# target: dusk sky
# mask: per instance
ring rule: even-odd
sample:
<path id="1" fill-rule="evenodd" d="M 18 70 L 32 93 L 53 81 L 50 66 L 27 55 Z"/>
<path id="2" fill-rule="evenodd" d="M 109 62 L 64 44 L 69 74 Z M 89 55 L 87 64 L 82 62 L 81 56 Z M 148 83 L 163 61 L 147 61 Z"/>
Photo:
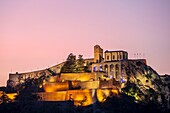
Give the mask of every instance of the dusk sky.
<path id="1" fill-rule="evenodd" d="M 57 64 L 65 60 L 70 52 L 76 55 L 82 54 L 84 58 L 93 58 L 93 45 L 98 44 L 105 50 L 126 50 L 129 54 L 129 58 L 135 58 L 135 53 L 141 53 L 140 58 L 146 58 L 149 66 L 150 66 L 160 74 L 170 74 L 170 4 L 170 0 L 83 0 L 18 0 L 0 0 L 0 86 L 5 86 L 9 75 L 9 73 L 22 72 L 27 72 L 40 69 L 44 69 Z"/>

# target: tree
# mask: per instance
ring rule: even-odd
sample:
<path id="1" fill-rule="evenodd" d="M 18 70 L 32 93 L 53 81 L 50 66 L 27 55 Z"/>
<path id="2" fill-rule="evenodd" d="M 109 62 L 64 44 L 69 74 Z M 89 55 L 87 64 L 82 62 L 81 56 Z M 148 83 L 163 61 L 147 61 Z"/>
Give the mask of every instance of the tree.
<path id="1" fill-rule="evenodd" d="M 7 96 L 5 92 L 2 92 L 2 96 L 0 98 L 0 104 L 3 103 L 8 103 L 13 101 Z"/>
<path id="2" fill-rule="evenodd" d="M 62 73 L 69 73 L 76 72 L 76 56 L 71 53 L 70 53 L 64 65 L 61 70 Z"/>
<path id="3" fill-rule="evenodd" d="M 23 91 L 22 89 L 16 97 L 15 100 L 21 102 L 35 101 L 36 101 L 40 98 L 35 94 L 34 95 L 30 89 L 23 89 Z"/>
<path id="4" fill-rule="evenodd" d="M 88 70 L 88 66 L 84 66 L 84 62 L 83 55 L 79 55 L 77 60 L 76 61 L 76 56 L 71 53 L 70 53 L 64 65 L 61 70 L 61 73 L 73 73 L 77 72 L 75 73 L 84 72 L 91 72 Z"/>
<path id="5" fill-rule="evenodd" d="M 84 62 L 83 55 L 79 55 L 78 58 L 77 62 L 76 63 L 76 71 L 79 72 L 85 72 Z"/>

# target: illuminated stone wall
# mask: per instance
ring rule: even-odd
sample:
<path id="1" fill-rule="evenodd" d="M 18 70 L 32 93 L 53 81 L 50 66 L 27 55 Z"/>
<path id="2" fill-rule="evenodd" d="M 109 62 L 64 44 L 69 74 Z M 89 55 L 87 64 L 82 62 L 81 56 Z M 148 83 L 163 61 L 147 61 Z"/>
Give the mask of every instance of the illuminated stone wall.
<path id="1" fill-rule="evenodd" d="M 99 71 L 102 72 L 104 71 L 106 76 L 110 78 L 114 78 L 119 81 L 120 80 L 121 70 L 121 66 L 122 62 L 127 62 L 125 61 L 115 61 L 113 62 L 104 62 L 100 63 L 92 64 L 92 69 L 93 67 L 92 71 L 95 72 Z"/>
<path id="2" fill-rule="evenodd" d="M 94 48 L 94 62 L 97 63 L 101 62 L 103 59 L 103 50 L 99 45 L 95 45 Z"/>
<path id="3" fill-rule="evenodd" d="M 104 81 L 100 80 L 101 81 L 90 81 L 80 82 L 80 85 L 81 89 L 95 89 L 108 88 L 112 88 L 116 89 L 117 88 L 115 87 L 120 88 L 120 86 L 115 86 L 117 87 L 113 86 L 113 80 Z"/>
<path id="4" fill-rule="evenodd" d="M 69 82 L 67 81 L 65 82 L 61 82 L 51 83 L 47 83 L 44 85 L 43 86 L 43 87 L 46 93 L 47 92 L 52 92 L 61 91 L 65 91 L 70 89 Z"/>
<path id="5" fill-rule="evenodd" d="M 124 60 L 128 60 L 128 53 L 125 51 L 105 51 L 105 56 L 104 54 L 105 58 L 105 61 L 111 61 Z"/>
<path id="6" fill-rule="evenodd" d="M 16 99 L 17 93 L 8 93 L 2 92 L 4 91 L 0 91 L 0 98 L 1 98 L 2 98 L 3 94 L 4 93 L 6 94 L 5 95 L 12 101 L 10 102 L 14 101 L 15 97 Z M 0 103 L 1 105 L 2 100 L 0 99 Z"/>
<path id="7" fill-rule="evenodd" d="M 116 89 L 113 89 L 109 88 L 111 89 L 107 88 L 105 89 L 97 89 L 97 93 L 96 91 L 97 95 L 97 98 L 99 102 L 104 102 L 107 98 L 108 97 L 110 96 L 111 97 L 115 95 L 118 95 L 119 93 L 120 92 Z"/>
<path id="8" fill-rule="evenodd" d="M 15 97 L 16 99 L 17 93 L 7 93 L 6 96 L 7 94 L 8 98 L 14 101 Z"/>
<path id="9" fill-rule="evenodd" d="M 95 94 L 95 90 L 90 90 L 84 89 L 86 90 L 68 90 L 66 96 L 66 100 L 74 100 L 74 105 L 79 106 L 77 105 L 82 106 L 86 106 L 94 103 L 95 102 L 96 102 Z"/>
<path id="10" fill-rule="evenodd" d="M 2 97 L 3 93 L 3 91 L 0 91 L 0 99 Z"/>
<path id="11" fill-rule="evenodd" d="M 7 84 L 10 85 L 13 87 L 14 87 L 18 84 L 22 83 L 28 78 L 39 78 L 41 76 L 45 76 L 52 75 L 52 73 L 48 71 L 50 70 L 57 74 L 60 73 L 61 69 L 64 64 L 64 62 L 59 64 L 58 64 L 47 69 L 35 71 L 23 73 L 19 73 L 17 72 L 14 74 L 9 74 L 9 81 L 11 81 Z"/>
<path id="12" fill-rule="evenodd" d="M 108 89 L 92 89 L 76 90 L 59 91 L 57 92 L 49 92 L 35 93 L 41 98 L 40 101 L 66 101 L 70 100 L 74 101 L 74 105 L 79 106 L 85 106 L 90 105 L 94 103 L 98 100 L 101 102 L 104 102 L 105 101 L 107 97 L 115 95 L 119 94 L 118 93 L 118 89 L 110 89 L 106 88 Z"/>
<path id="13" fill-rule="evenodd" d="M 81 82 L 80 85 L 81 89 L 98 89 L 100 85 L 100 81 L 87 81 L 85 82 Z"/>
<path id="14" fill-rule="evenodd" d="M 106 81 L 102 81 L 97 80 L 99 81 L 82 81 L 84 82 L 76 81 L 66 81 L 62 82 L 48 83 L 44 85 L 44 90 L 47 92 L 37 93 L 41 98 L 42 101 L 65 101 L 72 100 L 74 101 L 74 105 L 78 106 L 86 106 L 92 104 L 98 100 L 101 102 L 104 102 L 108 96 L 118 95 L 119 89 L 121 87 L 114 86 L 112 80 Z M 76 87 L 73 85 L 78 83 L 79 86 L 80 84 L 80 89 L 76 90 L 70 90 L 70 85 Z M 61 91 L 61 90 L 65 90 L 66 91 Z M 71 75 L 73 74 L 69 74 L 69 76 Z M 85 73 L 84 75 L 86 75 Z"/>
<path id="15" fill-rule="evenodd" d="M 64 91 L 52 92 L 48 92 L 36 93 L 39 97 L 40 95 L 41 101 L 63 101 L 74 100 L 74 105 L 83 105 L 83 106 L 92 104 L 94 104 L 92 103 L 96 101 L 92 98 L 93 94 L 92 96 L 93 91 L 91 90 L 67 90 L 69 91 Z"/>
<path id="16" fill-rule="evenodd" d="M 66 95 L 67 91 L 61 91 L 57 92 L 42 92 L 36 93 L 40 98 L 41 101 L 66 101 Z"/>
<path id="17" fill-rule="evenodd" d="M 75 80 L 79 81 L 92 81 L 100 79 L 98 78 L 103 76 L 102 75 L 101 73 L 97 73 L 93 72 L 95 73 L 63 73 L 60 75 L 60 79 L 63 80 L 77 81 Z"/>
<path id="18" fill-rule="evenodd" d="M 10 73 L 9 76 L 9 81 L 11 81 L 6 84 L 9 85 L 13 87 L 14 87 L 18 84 L 22 83 L 26 80 L 24 79 L 31 78 L 37 78 L 44 75 L 45 76 L 51 75 L 55 73 L 55 74 L 59 74 L 61 70 L 61 69 L 65 62 L 63 62 L 61 63 L 46 69 L 34 71 L 30 72 L 22 73 L 15 72 L 17 73 Z M 90 64 L 91 63 L 93 62 L 93 58 L 89 59 L 84 59 L 85 63 L 84 65 Z M 91 69 L 91 66 L 89 65 L 89 69 Z M 51 73 L 52 72 L 54 73 Z"/>
<path id="19" fill-rule="evenodd" d="M 100 86 L 98 87 L 103 88 L 113 88 L 113 80 L 109 80 L 107 81 L 100 81 Z"/>

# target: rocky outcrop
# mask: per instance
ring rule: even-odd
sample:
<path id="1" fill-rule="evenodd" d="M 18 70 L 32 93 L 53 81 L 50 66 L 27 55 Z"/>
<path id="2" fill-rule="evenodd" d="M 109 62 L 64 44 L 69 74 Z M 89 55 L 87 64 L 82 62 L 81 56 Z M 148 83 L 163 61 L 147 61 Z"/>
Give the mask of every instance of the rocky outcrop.
<path id="1" fill-rule="evenodd" d="M 169 106 L 170 90 L 168 87 L 161 78 L 160 75 L 149 66 L 142 62 L 138 61 L 128 61 L 122 63 L 122 73 L 126 74 L 125 75 L 125 80 L 126 82 L 122 84 L 122 92 L 127 94 L 127 95 L 135 97 L 136 101 L 149 102 L 156 102 L 160 103 L 163 107 L 169 108 Z"/>

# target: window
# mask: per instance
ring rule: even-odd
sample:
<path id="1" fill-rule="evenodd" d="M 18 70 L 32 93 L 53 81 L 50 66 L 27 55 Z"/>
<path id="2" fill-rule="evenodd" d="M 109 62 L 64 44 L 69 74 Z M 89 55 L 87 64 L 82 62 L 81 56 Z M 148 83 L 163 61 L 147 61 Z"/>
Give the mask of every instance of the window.
<path id="1" fill-rule="evenodd" d="M 125 82 L 124 78 L 121 78 L 120 82 L 121 80 L 121 83 L 125 83 Z"/>
<path id="2" fill-rule="evenodd" d="M 107 60 L 109 60 L 109 56 L 107 56 Z"/>
<path id="3" fill-rule="evenodd" d="M 115 57 L 113 54 L 113 59 L 114 61 Z"/>
<path id="4" fill-rule="evenodd" d="M 100 71 L 102 71 L 102 65 L 100 65 Z"/>
<path id="5" fill-rule="evenodd" d="M 147 83 L 150 81 L 146 80 L 146 84 Z"/>
<path id="6" fill-rule="evenodd" d="M 120 59 L 122 59 L 122 56 L 120 54 Z"/>
<path id="7" fill-rule="evenodd" d="M 94 72 L 98 70 L 97 69 L 96 65 L 94 65 L 93 70 Z"/>

